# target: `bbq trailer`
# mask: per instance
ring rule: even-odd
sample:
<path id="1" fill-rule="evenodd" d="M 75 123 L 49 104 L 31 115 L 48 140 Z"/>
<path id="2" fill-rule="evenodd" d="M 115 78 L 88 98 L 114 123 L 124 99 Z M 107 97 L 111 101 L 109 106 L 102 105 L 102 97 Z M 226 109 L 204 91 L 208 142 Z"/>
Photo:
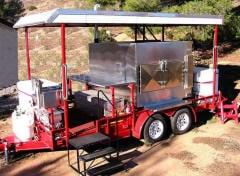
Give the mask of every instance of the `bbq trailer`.
<path id="1" fill-rule="evenodd" d="M 23 17 L 13 26 L 17 28 L 25 28 L 27 72 L 28 80 L 18 82 L 17 86 L 19 95 L 19 107 L 13 114 L 13 134 L 1 139 L 1 149 L 5 150 L 6 158 L 10 152 L 34 150 L 55 150 L 72 147 L 79 148 L 81 140 L 97 142 L 104 139 L 115 140 L 132 136 L 138 139 L 142 138 L 149 143 L 153 143 L 162 139 L 169 129 L 175 134 L 182 134 L 188 131 L 198 119 L 197 112 L 204 110 L 210 110 L 218 115 L 223 123 L 228 119 L 234 119 L 238 124 L 238 107 L 236 101 L 226 105 L 226 100 L 218 90 L 217 52 L 218 48 L 218 25 L 224 25 L 222 16 L 202 15 L 184 15 L 173 13 L 154 13 L 110 11 L 93 11 L 66 9 L 57 9 Z M 89 73 L 74 75 L 68 75 L 67 64 L 65 30 L 71 27 L 94 27 L 96 32 L 98 27 L 131 27 L 135 32 L 135 40 L 128 42 L 99 42 L 96 34 L 93 43 L 89 43 Z M 61 32 L 61 84 L 55 83 L 48 80 L 32 78 L 31 73 L 29 46 L 29 28 L 36 28 L 53 27 L 58 28 Z M 192 52 L 192 42 L 186 41 L 164 41 L 164 31 L 165 27 L 184 26 L 194 26 L 197 25 L 213 25 L 213 68 L 194 67 Z M 72 91 L 72 81 L 84 84 L 87 89 L 76 92 Z M 162 36 L 159 40 L 152 32 L 151 27 L 161 28 Z M 155 40 L 147 40 L 147 32 L 152 35 Z M 68 105 L 74 101 L 74 106 Z M 101 156 L 98 152 L 95 156 Z M 83 111 L 84 116 L 80 115 Z M 88 161 L 86 158 L 81 160 Z"/>

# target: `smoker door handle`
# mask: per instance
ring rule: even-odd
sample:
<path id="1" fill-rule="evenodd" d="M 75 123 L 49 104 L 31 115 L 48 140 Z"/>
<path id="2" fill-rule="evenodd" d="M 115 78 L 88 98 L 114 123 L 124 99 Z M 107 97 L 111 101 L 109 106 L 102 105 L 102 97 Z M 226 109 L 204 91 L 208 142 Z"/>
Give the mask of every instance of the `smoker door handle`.
<path id="1" fill-rule="evenodd" d="M 167 68 L 168 64 L 167 60 L 164 60 L 164 70 L 163 71 L 167 72 L 169 70 Z"/>
<path id="2" fill-rule="evenodd" d="M 158 71 L 161 76 L 159 77 L 161 77 L 159 81 L 157 82 L 162 86 L 166 86 L 166 85 L 168 82 L 168 70 L 169 72 L 168 68 L 168 64 L 167 60 L 159 60 L 159 65 L 158 69 L 155 70 Z"/>
<path id="3" fill-rule="evenodd" d="M 167 60 L 163 60 L 163 68 L 162 72 L 163 76 L 162 85 L 165 86 L 166 86 L 166 85 L 168 82 L 168 70 L 167 66 L 168 68 L 168 64 Z"/>
<path id="4" fill-rule="evenodd" d="M 164 85 L 168 85 L 167 84 L 169 80 L 169 76 L 168 73 L 169 75 L 168 70 L 169 72 L 168 67 L 168 63 L 166 59 L 165 62 L 165 73 L 166 71 L 165 77 L 166 75 Z"/>

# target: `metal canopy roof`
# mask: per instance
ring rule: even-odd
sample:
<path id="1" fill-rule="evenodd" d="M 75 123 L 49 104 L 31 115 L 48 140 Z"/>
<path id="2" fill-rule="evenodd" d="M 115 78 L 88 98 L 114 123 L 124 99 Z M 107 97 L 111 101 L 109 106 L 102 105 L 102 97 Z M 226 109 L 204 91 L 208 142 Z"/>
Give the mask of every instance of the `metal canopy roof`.
<path id="1" fill-rule="evenodd" d="M 136 12 L 110 11 L 100 11 L 72 9 L 54 9 L 54 10 L 27 16 L 20 18 L 13 28 L 19 28 L 35 26 L 42 27 L 58 27 L 62 22 L 68 26 L 77 26 L 82 27 L 98 25 L 101 26 L 121 26 L 144 25 L 159 25 L 157 26 L 166 25 L 223 25 L 223 19 L 221 16 L 205 15 L 185 15 L 173 13 L 158 13 Z"/>

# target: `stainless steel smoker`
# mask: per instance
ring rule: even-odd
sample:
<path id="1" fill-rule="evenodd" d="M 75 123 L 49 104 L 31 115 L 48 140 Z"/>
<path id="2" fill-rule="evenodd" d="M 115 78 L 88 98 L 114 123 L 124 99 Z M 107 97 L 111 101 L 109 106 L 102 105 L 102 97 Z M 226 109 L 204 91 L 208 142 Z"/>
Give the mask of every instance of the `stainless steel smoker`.
<path id="1" fill-rule="evenodd" d="M 113 86 L 121 88 L 125 85 L 131 83 L 135 83 L 137 89 L 136 92 L 136 103 L 138 107 L 142 107 L 154 109 L 160 109 L 167 108 L 185 103 L 187 103 L 184 99 L 187 97 L 191 96 L 193 83 L 193 69 L 192 46 L 192 42 L 180 41 L 182 42 L 157 42 L 123 43 L 93 43 L 89 45 L 89 58 L 90 70 L 87 74 L 71 76 L 71 79 L 78 81 L 87 83 L 94 86 L 101 87 L 106 87 Z"/>

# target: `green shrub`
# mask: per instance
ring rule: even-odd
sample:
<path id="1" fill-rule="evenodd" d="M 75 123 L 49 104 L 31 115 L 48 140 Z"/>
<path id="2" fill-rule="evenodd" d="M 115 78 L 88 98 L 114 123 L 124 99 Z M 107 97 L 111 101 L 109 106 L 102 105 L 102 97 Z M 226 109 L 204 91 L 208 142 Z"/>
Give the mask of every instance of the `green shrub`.
<path id="1" fill-rule="evenodd" d="M 36 10 L 38 8 L 36 6 L 30 5 L 32 6 L 28 7 L 28 10 L 31 11 Z"/>
<path id="2" fill-rule="evenodd" d="M 104 28 L 98 28 L 98 36 L 99 42 L 111 42 L 115 41 L 115 40 L 112 35 L 110 31 L 109 31 Z M 90 38 L 94 38 L 94 28 L 89 28 L 89 35 L 92 37 Z M 91 40 L 94 41 L 94 39 Z"/>
<path id="3" fill-rule="evenodd" d="M 150 12 L 159 11 L 161 8 L 161 4 L 160 2 L 162 1 L 156 0 L 125 0 L 124 10 L 129 11 L 135 11 Z"/>
<path id="4" fill-rule="evenodd" d="M 193 1 L 187 2 L 180 6 L 174 6 L 164 9 L 164 12 L 171 12 L 185 14 L 201 14 L 222 15 L 224 18 L 224 26 L 220 26 L 219 31 L 219 37 L 220 41 L 229 41 L 234 40 L 239 32 L 239 17 L 235 16 L 231 11 L 233 7 L 233 2 L 230 0 L 201 0 L 197 1 Z M 212 40 L 213 28 L 212 26 L 197 26 L 195 27 L 180 27 L 172 29 L 167 29 L 167 36 L 175 40 L 193 40 L 195 44 L 203 43 L 207 45 L 205 46 L 211 45 Z"/>
<path id="5" fill-rule="evenodd" d="M 112 5 L 116 4 L 118 1 L 119 0 L 89 0 L 90 3 L 97 4 L 97 3 L 103 6 Z"/>
<path id="6" fill-rule="evenodd" d="M 25 11 L 23 2 L 20 0 L 0 0 L 0 18 L 2 18 L 12 23 L 15 23 L 20 17 L 24 15 L 24 11 Z"/>

